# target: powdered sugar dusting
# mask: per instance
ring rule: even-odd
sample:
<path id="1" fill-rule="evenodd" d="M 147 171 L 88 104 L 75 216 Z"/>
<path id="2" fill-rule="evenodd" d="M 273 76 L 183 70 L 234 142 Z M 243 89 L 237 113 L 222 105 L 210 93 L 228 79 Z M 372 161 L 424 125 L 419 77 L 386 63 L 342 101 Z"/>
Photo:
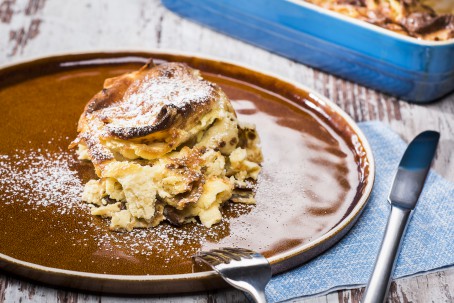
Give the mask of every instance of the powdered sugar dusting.
<path id="1" fill-rule="evenodd" d="M 108 231 L 96 231 L 100 227 L 92 226 L 95 230 L 94 235 L 100 252 L 111 254 L 120 251 L 125 255 L 146 257 L 161 258 L 161 265 L 163 270 L 167 266 L 175 265 L 179 260 L 186 259 L 201 249 L 201 245 L 211 239 L 218 239 L 223 234 L 227 235 L 228 223 L 224 221 L 224 224 L 217 225 L 216 228 L 209 229 L 200 224 L 191 224 L 183 228 L 179 228 L 165 224 L 163 224 L 151 229 L 136 229 L 127 233 L 123 233 Z"/>
<path id="2" fill-rule="evenodd" d="M 14 154 L 10 155 L 0 155 L 0 189 L 2 193 L 2 198 L 5 204 L 18 203 L 24 203 L 32 208 L 46 207 L 52 205 L 60 214 L 72 213 L 75 207 L 83 207 L 80 198 L 83 187 L 80 180 L 77 176 L 77 172 L 70 167 L 75 160 L 73 155 L 66 151 L 53 152 L 43 149 L 35 150 L 15 150 Z"/>
<path id="3" fill-rule="evenodd" d="M 214 85 L 200 77 L 196 71 L 192 70 L 181 64 L 174 63 L 170 63 L 155 67 L 141 79 L 136 80 L 125 93 L 122 102 L 116 103 L 109 107 L 102 109 L 100 115 L 110 120 L 110 126 L 125 127 L 137 127 L 151 125 L 154 123 L 163 106 L 171 104 L 173 107 L 182 109 L 187 106 L 192 106 L 209 101 L 215 90 Z"/>
<path id="4" fill-rule="evenodd" d="M 53 238 L 55 230 L 65 235 L 65 243 L 69 243 L 77 251 L 92 250 L 96 251 L 94 259 L 102 259 L 109 262 L 137 262 L 137 257 L 141 260 L 158 260 L 160 265 L 159 273 L 163 274 L 167 272 L 169 268 L 173 268 L 183 260 L 191 261 L 190 256 L 198 251 L 204 243 L 212 239 L 218 239 L 220 234 L 227 234 L 228 222 L 220 224 L 214 228 L 208 229 L 200 224 L 194 224 L 183 228 L 179 228 L 166 224 L 150 229 L 141 229 L 126 233 L 114 232 L 108 229 L 109 224 L 108 220 L 90 215 L 90 206 L 81 200 L 84 183 L 80 176 L 80 160 L 76 159 L 74 152 L 59 147 L 52 150 L 45 148 L 15 150 L 9 154 L 0 154 L 0 202 L 6 206 L 19 206 L 21 210 L 29 213 L 30 221 L 37 213 L 51 211 L 53 219 L 49 221 L 38 221 L 41 226 L 47 226 L 49 234 L 42 234 L 42 236 Z M 109 274 L 109 268 L 104 268 L 105 272 Z"/>

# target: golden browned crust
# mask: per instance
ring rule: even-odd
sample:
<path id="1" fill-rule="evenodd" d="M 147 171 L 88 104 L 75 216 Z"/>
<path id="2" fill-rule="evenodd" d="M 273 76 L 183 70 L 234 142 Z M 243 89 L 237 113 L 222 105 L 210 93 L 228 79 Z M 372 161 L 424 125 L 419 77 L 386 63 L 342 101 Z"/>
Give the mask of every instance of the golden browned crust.
<path id="1" fill-rule="evenodd" d="M 152 61 L 139 70 L 106 80 L 104 84 L 104 88 L 91 99 L 86 106 L 78 124 L 79 137 L 71 144 L 71 148 L 79 144 L 86 146 L 89 158 L 94 164 L 98 172 L 100 166 L 105 164 L 121 155 L 130 154 L 132 150 L 143 149 L 146 156 L 140 154 L 136 157 L 151 159 L 156 158 L 172 150 L 191 137 L 190 130 L 200 122 L 201 117 L 214 110 L 220 105 L 217 101 L 223 93 L 218 86 L 202 79 L 198 71 L 191 69 L 183 63 L 166 63 L 154 66 Z M 117 146 L 114 150 L 105 146 L 107 141 L 111 141 Z M 228 110 L 233 112 L 228 103 Z M 159 143 L 157 148 L 152 143 Z"/>

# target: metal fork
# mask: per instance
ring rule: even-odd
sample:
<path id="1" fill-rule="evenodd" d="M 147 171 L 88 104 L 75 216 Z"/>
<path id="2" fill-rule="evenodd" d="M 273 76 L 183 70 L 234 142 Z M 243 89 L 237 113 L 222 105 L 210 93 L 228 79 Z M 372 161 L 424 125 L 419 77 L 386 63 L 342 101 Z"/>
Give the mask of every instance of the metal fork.
<path id="1" fill-rule="evenodd" d="M 265 291 L 265 287 L 271 278 L 271 267 L 267 259 L 259 253 L 243 248 L 221 248 L 208 251 L 202 251 L 192 257 L 197 261 L 201 261 L 212 268 L 227 282 L 234 287 L 246 292 L 252 296 L 257 303 L 266 303 Z"/>

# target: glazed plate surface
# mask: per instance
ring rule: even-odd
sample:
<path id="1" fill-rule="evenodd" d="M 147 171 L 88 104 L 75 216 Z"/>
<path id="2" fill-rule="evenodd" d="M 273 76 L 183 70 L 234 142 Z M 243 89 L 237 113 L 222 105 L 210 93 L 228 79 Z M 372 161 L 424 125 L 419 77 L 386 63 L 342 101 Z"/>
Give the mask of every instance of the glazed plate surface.
<path id="1" fill-rule="evenodd" d="M 342 238 L 357 220 L 369 197 L 374 179 L 373 157 L 365 137 L 352 120 L 333 103 L 295 83 L 230 63 L 192 56 L 166 53 L 129 52 L 76 54 L 45 58 L 0 69 L 0 104 L 3 114 L 0 135 L 0 269 L 55 285 L 109 293 L 144 294 L 197 291 L 224 286 L 223 282 L 212 272 L 194 265 L 190 257 L 200 250 L 226 246 L 246 247 L 261 252 L 271 261 L 275 274 L 295 267 L 320 254 Z M 179 61 L 201 70 L 205 78 L 220 85 L 231 99 L 241 121 L 255 124 L 261 138 L 264 161 L 258 184 L 256 205 L 228 204 L 223 208 L 224 221 L 208 230 L 200 224 L 190 224 L 180 228 L 164 224 L 152 229 L 121 233 L 108 231 L 108 221 L 89 215 L 89 206 L 81 202 L 80 195 L 86 182 L 95 177 L 92 164 L 77 160 L 74 150 L 68 150 L 68 144 L 76 137 L 76 124 L 86 102 L 102 88 L 104 79 L 137 69 L 150 58 L 156 62 Z"/>

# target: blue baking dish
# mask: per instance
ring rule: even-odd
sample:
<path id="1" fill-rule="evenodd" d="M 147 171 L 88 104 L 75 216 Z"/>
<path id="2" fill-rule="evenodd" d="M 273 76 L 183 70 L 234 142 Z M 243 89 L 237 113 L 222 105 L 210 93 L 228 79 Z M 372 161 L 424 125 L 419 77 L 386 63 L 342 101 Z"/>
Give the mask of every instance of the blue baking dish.
<path id="1" fill-rule="evenodd" d="M 424 41 L 398 34 L 353 18 L 347 17 L 299 0 L 162 0 L 163 4 L 169 9 L 180 15 L 208 26 L 214 29 L 287 57 L 358 83 L 413 102 L 424 103 L 438 99 L 454 90 L 454 39 L 443 42 Z"/>

